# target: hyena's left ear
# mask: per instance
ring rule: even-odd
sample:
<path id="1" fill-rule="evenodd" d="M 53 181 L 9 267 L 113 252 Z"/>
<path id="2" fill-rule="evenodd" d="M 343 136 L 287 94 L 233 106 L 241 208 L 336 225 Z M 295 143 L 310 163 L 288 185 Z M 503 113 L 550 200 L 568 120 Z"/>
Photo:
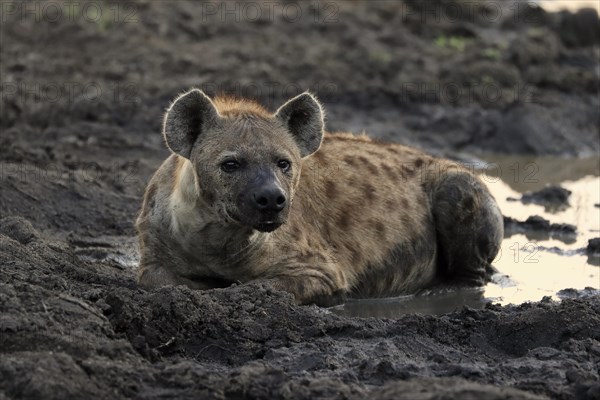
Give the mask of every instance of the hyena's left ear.
<path id="1" fill-rule="evenodd" d="M 320 147 L 324 132 L 324 112 L 319 102 L 314 96 L 306 92 L 290 100 L 278 109 L 275 116 L 281 120 L 293 137 L 300 149 L 301 156 L 305 157 L 317 151 Z"/>
<path id="2" fill-rule="evenodd" d="M 193 89 L 178 97 L 172 104 L 165 115 L 163 130 L 164 136 L 168 147 L 175 153 L 189 159 L 193 145 L 203 133 L 217 122 L 219 115 L 217 110 L 210 98 L 202 91 L 198 89 Z"/>

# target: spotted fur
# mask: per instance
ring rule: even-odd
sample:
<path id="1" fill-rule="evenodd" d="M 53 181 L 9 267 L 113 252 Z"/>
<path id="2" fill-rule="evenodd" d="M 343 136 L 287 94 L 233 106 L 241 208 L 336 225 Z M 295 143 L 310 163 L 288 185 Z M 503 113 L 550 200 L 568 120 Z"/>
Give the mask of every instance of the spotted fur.
<path id="1" fill-rule="evenodd" d="M 498 250 L 502 236 L 502 219 L 495 201 L 478 178 L 460 166 L 401 145 L 376 142 L 363 135 L 356 136 L 346 133 L 323 133 L 323 111 L 315 98 L 308 94 L 300 95 L 273 115 L 255 102 L 231 98 L 210 99 L 197 89 L 180 96 L 167 114 L 165 129 L 168 144 L 174 152 L 160 167 L 148 185 L 137 223 L 141 253 L 139 284 L 147 288 L 182 284 L 199 290 L 262 279 L 271 281 L 274 287 L 293 293 L 298 303 L 333 304 L 346 296 L 363 297 L 392 296 L 411 293 L 443 281 L 458 280 L 475 284 L 482 284 Z M 237 217 L 231 193 L 241 190 L 229 181 L 213 162 L 222 152 L 242 153 L 248 158 L 267 165 L 275 152 L 292 160 L 292 171 L 285 176 L 271 166 L 274 175 L 289 199 L 280 227 L 270 233 L 257 230 Z M 189 107 L 172 112 L 182 98 Z M 198 134 L 193 126 L 202 126 Z"/>

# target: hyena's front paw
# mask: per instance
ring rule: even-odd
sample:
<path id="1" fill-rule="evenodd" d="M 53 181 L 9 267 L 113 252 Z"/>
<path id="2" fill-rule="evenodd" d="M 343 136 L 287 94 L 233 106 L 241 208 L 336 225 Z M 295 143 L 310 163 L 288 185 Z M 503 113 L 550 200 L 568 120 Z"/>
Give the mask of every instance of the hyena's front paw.
<path id="1" fill-rule="evenodd" d="M 343 303 L 346 297 L 346 290 L 332 285 L 327 282 L 315 277 L 303 276 L 280 276 L 267 280 L 275 289 L 288 292 L 294 295 L 297 304 L 315 304 L 324 307 L 328 307 Z"/>

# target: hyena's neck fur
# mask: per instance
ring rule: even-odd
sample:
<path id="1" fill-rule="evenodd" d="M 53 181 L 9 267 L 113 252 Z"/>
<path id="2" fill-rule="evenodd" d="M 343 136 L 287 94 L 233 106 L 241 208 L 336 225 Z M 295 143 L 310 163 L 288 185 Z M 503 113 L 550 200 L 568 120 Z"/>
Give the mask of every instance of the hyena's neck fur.
<path id="1" fill-rule="evenodd" d="M 249 259 L 262 247 L 269 235 L 238 224 L 234 222 L 226 221 L 223 215 L 207 204 L 201 193 L 201 185 L 190 161 L 182 157 L 179 157 L 174 179 L 174 187 L 169 200 L 171 212 L 171 231 L 173 236 L 189 254 L 199 254 L 199 247 L 203 250 L 200 254 L 204 257 L 212 260 L 207 265 L 221 276 L 223 269 L 229 267 L 237 267 L 242 262 Z"/>

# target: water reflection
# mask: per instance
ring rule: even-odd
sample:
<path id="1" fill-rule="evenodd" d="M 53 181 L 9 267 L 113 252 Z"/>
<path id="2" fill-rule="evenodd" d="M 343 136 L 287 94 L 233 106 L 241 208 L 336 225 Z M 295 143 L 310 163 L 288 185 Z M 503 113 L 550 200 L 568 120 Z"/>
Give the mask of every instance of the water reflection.
<path id="1" fill-rule="evenodd" d="M 410 313 L 431 314 L 441 314 L 459 310 L 464 306 L 468 306 L 474 308 L 483 308 L 489 300 L 485 298 L 483 289 L 479 288 L 471 288 L 459 290 L 446 290 L 439 292 L 429 293 L 412 296 L 405 296 L 393 298 L 379 299 L 372 299 L 350 300 L 343 305 L 337 306 L 329 309 L 337 314 L 348 317 L 358 317 L 397 318 L 398 316 Z"/>
<path id="2" fill-rule="evenodd" d="M 536 1 L 545 11 L 554 12 L 562 10 L 566 10 L 575 11 L 579 9 L 586 8 L 591 8 L 595 9 L 600 13 L 600 3 L 596 0 L 540 0 Z"/>

